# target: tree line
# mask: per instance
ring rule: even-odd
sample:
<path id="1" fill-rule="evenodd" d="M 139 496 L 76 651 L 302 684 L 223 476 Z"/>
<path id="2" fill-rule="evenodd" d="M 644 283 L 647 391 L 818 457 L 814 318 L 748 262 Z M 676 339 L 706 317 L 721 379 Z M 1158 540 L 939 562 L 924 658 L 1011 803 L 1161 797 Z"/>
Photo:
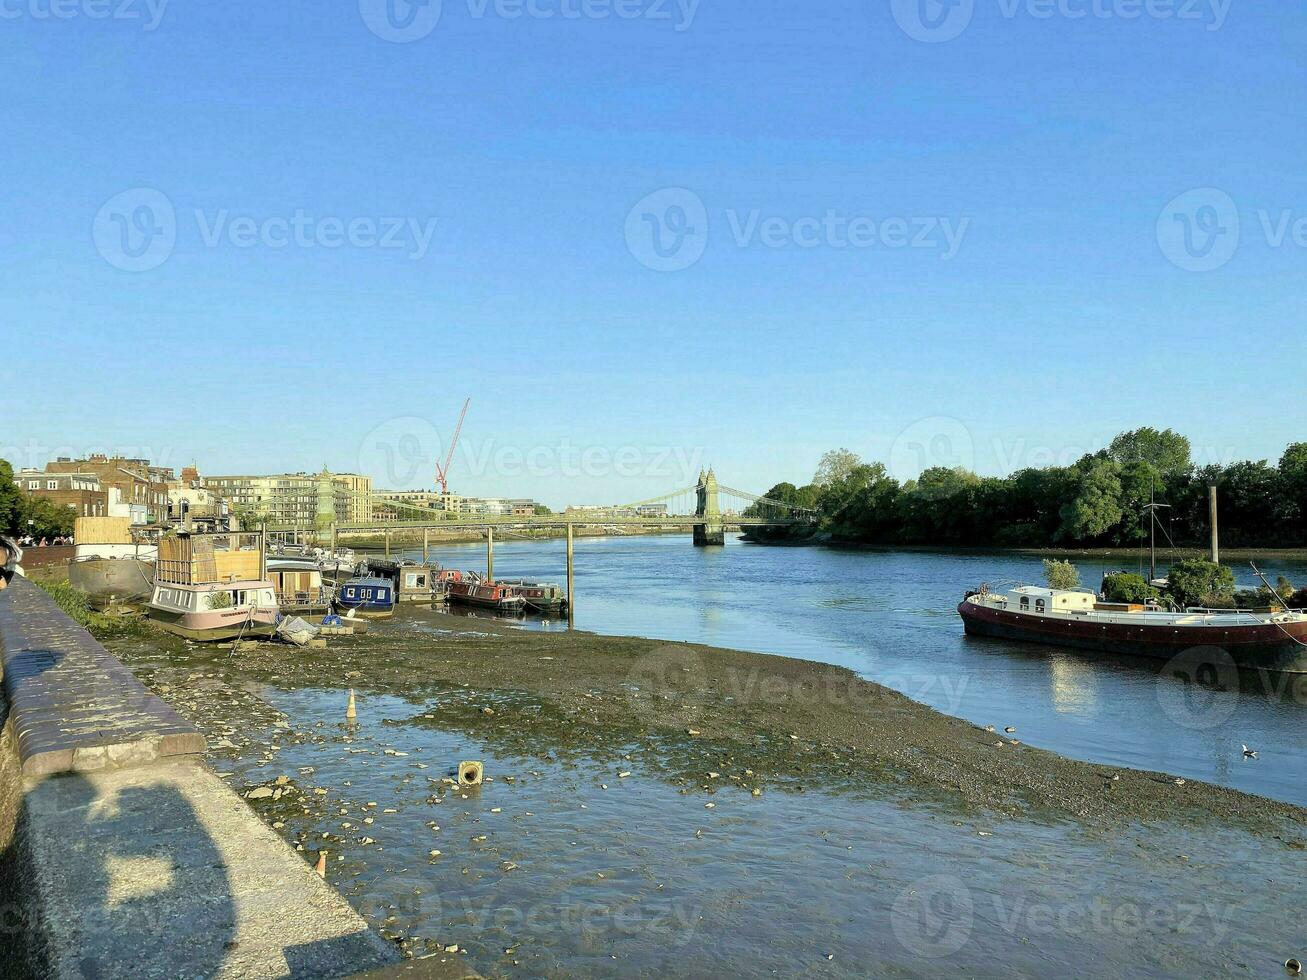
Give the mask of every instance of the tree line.
<path id="1" fill-rule="evenodd" d="M 72 535 L 77 514 L 72 506 L 58 505 L 38 495 L 29 494 L 15 484 L 12 464 L 0 458 L 0 533 L 15 537 L 30 533 L 36 539 Z"/>
<path id="2" fill-rule="evenodd" d="M 825 453 L 811 482 L 801 487 L 787 482 L 772 487 L 766 498 L 816 512 L 815 528 L 757 528 L 746 533 L 755 540 L 772 541 L 818 538 L 859 543 L 986 547 L 1135 547 L 1149 537 L 1149 500 L 1166 506 L 1158 512 L 1159 544 L 1166 544 L 1168 534 L 1178 547 L 1202 547 L 1209 541 L 1208 485 L 1218 487 L 1220 538 L 1225 547 L 1298 547 L 1307 545 L 1307 442 L 1291 443 L 1276 464 L 1264 460 L 1200 466 L 1193 464 L 1189 439 L 1168 429 L 1140 428 L 1117 436 L 1106 449 L 1086 455 L 1072 465 L 1024 469 L 1005 477 L 983 477 L 963 468 L 932 467 L 903 484 L 889 475 L 883 463 L 865 461 L 845 448 Z M 748 509 L 751 516 L 780 513 L 786 509 L 762 501 Z"/>

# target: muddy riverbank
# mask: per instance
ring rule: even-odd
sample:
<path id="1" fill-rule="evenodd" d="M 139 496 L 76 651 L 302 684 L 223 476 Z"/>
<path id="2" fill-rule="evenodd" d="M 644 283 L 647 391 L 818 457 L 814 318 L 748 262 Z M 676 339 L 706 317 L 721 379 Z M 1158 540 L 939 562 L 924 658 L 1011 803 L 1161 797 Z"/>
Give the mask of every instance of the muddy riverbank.
<path id="1" fill-rule="evenodd" d="M 727 971 L 795 975 L 913 975 L 940 967 L 972 976 L 1002 962 L 1009 976 L 1034 976 L 1101 963 L 1101 975 L 1166 975 L 1191 970 L 1257 974 L 1297 950 L 1298 916 L 1281 899 L 1303 888 L 1304 810 L 1191 780 L 1084 764 L 1029 747 L 996 716 L 993 731 L 940 714 L 838 667 L 697 645 L 582 633 L 540 633 L 493 621 L 407 607 L 363 636 L 333 639 L 324 651 L 266 645 L 237 650 L 152 635 L 126 636 L 108 644 L 148 685 L 203 728 L 212 767 L 311 864 L 322 861 L 328 878 L 382 935 L 439 971 L 474 969 L 486 976 L 708 975 Z M 461 758 L 486 762 L 486 785 L 468 790 L 451 779 Z M 344 718 L 350 688 L 357 692 L 358 718 Z"/>
<path id="2" fill-rule="evenodd" d="M 114 643 L 114 649 L 158 691 L 207 725 L 234 732 L 262 712 L 260 699 L 229 694 L 263 684 L 287 689 L 331 687 L 441 701 L 440 724 L 497 744 L 545 755 L 561 749 L 606 753 L 635 743 L 657 753 L 669 777 L 690 780 L 706 766 L 750 788 L 841 788 L 881 794 L 901 792 L 978 813 L 1042 820 L 1070 820 L 1094 829 L 1160 818 L 1195 825 L 1210 822 L 1285 835 L 1289 842 L 1307 836 L 1307 810 L 1197 781 L 1178 781 L 1167 775 L 1086 764 L 1022 744 L 1030 732 L 1007 732 L 1006 718 L 993 718 L 993 731 L 937 712 L 842 668 L 786 658 L 630 637 L 528 632 L 490 620 L 471 620 L 425 609 L 408 609 L 363 637 L 334 638 L 326 650 L 293 650 L 270 644 L 239 652 L 156 637 Z M 183 680 L 198 671 L 208 675 L 198 687 Z"/>

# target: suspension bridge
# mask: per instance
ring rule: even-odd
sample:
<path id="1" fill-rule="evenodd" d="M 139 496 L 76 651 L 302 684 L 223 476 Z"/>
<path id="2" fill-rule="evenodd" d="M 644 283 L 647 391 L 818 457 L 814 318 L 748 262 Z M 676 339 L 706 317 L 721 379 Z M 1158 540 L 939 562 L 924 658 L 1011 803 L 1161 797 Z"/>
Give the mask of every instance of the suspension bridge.
<path id="1" fill-rule="evenodd" d="M 383 491 L 360 495 L 333 488 L 328 480 L 319 485 L 318 516 L 313 528 L 268 524 L 266 531 L 299 540 L 301 534 L 330 535 L 334 542 L 342 534 L 385 533 L 394 530 L 412 531 L 511 528 L 562 528 L 579 527 L 692 529 L 695 546 L 723 545 L 726 527 L 796 526 L 813 524 L 817 512 L 782 501 L 721 485 L 711 467 L 691 486 L 632 503 L 569 508 L 561 513 L 500 514 L 460 512 L 408 501 Z M 358 520 L 342 521 L 337 518 L 340 510 L 368 515 Z"/>

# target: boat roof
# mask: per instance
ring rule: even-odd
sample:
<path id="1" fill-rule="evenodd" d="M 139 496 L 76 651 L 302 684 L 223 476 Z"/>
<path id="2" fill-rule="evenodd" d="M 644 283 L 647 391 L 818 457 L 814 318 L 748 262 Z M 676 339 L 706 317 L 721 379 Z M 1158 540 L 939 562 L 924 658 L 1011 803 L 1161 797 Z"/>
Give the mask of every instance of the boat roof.
<path id="1" fill-rule="evenodd" d="M 377 576 L 365 576 L 361 577 L 357 577 L 347 580 L 346 585 L 359 585 L 382 586 L 390 587 L 394 585 L 391 579 Z"/>
<path id="2" fill-rule="evenodd" d="M 1071 594 L 1087 594 L 1094 595 L 1093 590 L 1081 588 L 1075 589 L 1064 589 L 1060 590 L 1039 586 L 1023 585 L 1010 590 L 1011 594 L 1019 594 L 1049 598 L 1056 595 Z"/>

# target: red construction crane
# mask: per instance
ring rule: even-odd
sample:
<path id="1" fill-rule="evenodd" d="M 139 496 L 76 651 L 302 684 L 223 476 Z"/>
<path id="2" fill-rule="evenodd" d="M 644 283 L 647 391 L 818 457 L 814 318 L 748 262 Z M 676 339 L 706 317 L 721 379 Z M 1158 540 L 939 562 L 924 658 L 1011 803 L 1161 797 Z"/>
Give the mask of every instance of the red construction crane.
<path id="1" fill-rule="evenodd" d="M 470 403 L 470 397 L 465 402 L 450 441 L 443 467 L 438 459 L 435 464 L 436 470 L 436 479 L 440 487 L 442 496 L 448 494 L 447 477 L 455 450 Z"/>

